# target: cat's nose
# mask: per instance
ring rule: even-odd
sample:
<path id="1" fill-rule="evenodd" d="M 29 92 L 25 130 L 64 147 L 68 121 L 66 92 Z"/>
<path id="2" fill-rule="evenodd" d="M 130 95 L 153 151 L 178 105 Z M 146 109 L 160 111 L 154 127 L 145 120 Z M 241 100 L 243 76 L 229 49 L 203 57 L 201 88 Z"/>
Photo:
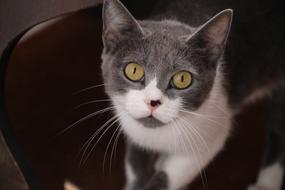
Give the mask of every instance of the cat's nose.
<path id="1" fill-rule="evenodd" d="M 150 102 L 150 106 L 155 107 L 159 107 L 157 106 L 161 105 L 161 101 L 159 100 L 151 100 Z"/>
<path id="2" fill-rule="evenodd" d="M 150 111 L 152 112 L 156 109 L 162 104 L 161 100 L 148 100 L 150 101 L 145 101 L 145 102 L 147 105 Z"/>

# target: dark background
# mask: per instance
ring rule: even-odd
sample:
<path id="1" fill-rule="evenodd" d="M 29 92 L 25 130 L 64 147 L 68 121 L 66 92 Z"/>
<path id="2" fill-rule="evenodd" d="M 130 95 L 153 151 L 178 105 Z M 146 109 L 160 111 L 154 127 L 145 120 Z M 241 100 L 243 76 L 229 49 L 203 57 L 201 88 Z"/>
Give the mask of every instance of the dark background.
<path id="1" fill-rule="evenodd" d="M 12 53 L 8 66 L 5 91 L 6 97 L 6 106 L 13 131 L 28 163 L 42 184 L 41 189 L 51 190 L 58 190 L 63 189 L 63 182 L 68 179 L 86 190 L 100 189 L 107 190 L 122 189 L 124 182 L 124 174 L 123 165 L 124 155 L 123 134 L 120 139 L 116 155 L 112 161 L 112 168 L 109 172 L 111 146 L 107 155 L 105 170 L 103 174 L 103 165 L 104 155 L 110 139 L 115 129 L 115 126 L 105 135 L 93 151 L 85 164 L 80 166 L 80 160 L 82 156 L 81 148 L 86 141 L 112 114 L 108 112 L 89 119 L 59 135 L 58 133 L 81 118 L 93 112 L 107 107 L 109 103 L 96 103 L 83 106 L 77 110 L 73 108 L 85 102 L 106 98 L 102 87 L 94 88 L 74 95 L 74 93 L 94 85 L 102 84 L 100 68 L 100 55 L 102 50 L 101 37 L 101 15 L 99 7 L 65 15 L 53 21 L 40 26 L 25 35 Z M 205 172 L 207 179 L 201 180 L 200 176 L 191 186 L 191 189 L 212 189 L 224 190 L 228 189 L 237 190 L 244 189 L 255 180 L 261 160 L 264 141 L 264 130 L 263 126 L 265 115 L 263 109 L 264 102 L 260 101 L 246 109 L 235 118 L 231 136 L 225 148 L 209 166 Z M 203 186 L 203 181 L 208 185 Z M 94 144 L 98 138 L 93 141 Z"/>
<path id="2" fill-rule="evenodd" d="M 39 22 L 64 13 L 73 11 L 88 7 L 102 2 L 102 0 L 59 0 L 61 1 L 55 0 L 24 0 L 26 1 L 18 0 L 0 0 L 0 53 L 6 47 L 7 43 L 19 33 L 28 27 L 35 24 Z"/>

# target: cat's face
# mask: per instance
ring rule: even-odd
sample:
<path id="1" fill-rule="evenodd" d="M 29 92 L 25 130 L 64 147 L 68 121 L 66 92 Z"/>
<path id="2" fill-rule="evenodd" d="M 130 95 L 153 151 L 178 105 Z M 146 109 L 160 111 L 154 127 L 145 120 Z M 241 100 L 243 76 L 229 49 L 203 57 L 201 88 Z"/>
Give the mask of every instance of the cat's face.
<path id="1" fill-rule="evenodd" d="M 124 39 L 116 44 L 113 51 L 103 53 L 103 74 L 105 81 L 107 91 L 110 96 L 123 103 L 122 107 L 125 112 L 147 127 L 158 127 L 168 123 L 176 119 L 181 109 L 195 110 L 200 106 L 208 95 L 212 85 L 215 74 L 215 69 L 216 65 L 213 63 L 208 63 L 208 60 L 199 57 L 199 54 L 195 55 L 194 51 L 188 50 L 185 37 L 194 32 L 189 28 L 178 23 L 170 22 L 142 22 L 141 25 L 148 33 L 144 36 Z M 136 80 L 132 80 L 133 75 L 142 75 Z M 131 73 L 129 77 L 126 72 L 129 68 Z"/>
<path id="2" fill-rule="evenodd" d="M 195 29 L 181 23 L 173 21 L 145 21 L 139 22 L 134 19 L 122 5 L 118 0 L 105 0 L 103 18 L 104 24 L 103 37 L 104 45 L 102 69 L 106 91 L 111 98 L 116 108 L 117 114 L 131 118 L 141 126 L 148 128 L 158 128 L 163 127 L 178 119 L 183 112 L 191 111 L 195 112 L 207 99 L 211 91 L 215 79 L 218 63 L 224 47 L 230 23 L 230 18 L 229 13 L 223 13 L 219 15 L 204 26 L 199 29 Z"/>

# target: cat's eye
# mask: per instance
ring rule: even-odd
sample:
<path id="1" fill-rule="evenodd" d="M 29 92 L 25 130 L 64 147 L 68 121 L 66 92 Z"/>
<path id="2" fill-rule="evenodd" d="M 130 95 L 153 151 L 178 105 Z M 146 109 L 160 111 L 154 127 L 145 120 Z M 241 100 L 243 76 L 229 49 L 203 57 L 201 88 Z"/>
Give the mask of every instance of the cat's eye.
<path id="1" fill-rule="evenodd" d="M 130 63 L 128 64 L 127 64 L 124 70 L 125 75 L 129 80 L 137 82 L 142 80 L 144 76 L 144 70 L 142 66 L 136 63 Z"/>
<path id="2" fill-rule="evenodd" d="M 189 87 L 192 83 L 192 76 L 190 72 L 186 71 L 181 71 L 177 73 L 172 77 L 171 83 L 174 88 L 179 89 L 185 89 Z"/>

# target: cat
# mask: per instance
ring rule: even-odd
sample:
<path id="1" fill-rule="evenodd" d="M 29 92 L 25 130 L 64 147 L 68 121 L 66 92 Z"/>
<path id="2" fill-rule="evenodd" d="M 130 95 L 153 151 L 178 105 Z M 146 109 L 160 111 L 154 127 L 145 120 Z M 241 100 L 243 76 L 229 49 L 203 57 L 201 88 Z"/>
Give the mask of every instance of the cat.
<path id="1" fill-rule="evenodd" d="M 255 36 L 247 36 L 246 27 L 252 24 L 245 19 L 245 15 L 240 8 L 240 17 L 233 18 L 233 10 L 226 9 L 218 13 L 217 9 L 229 5 L 219 1 L 217 7 L 208 1 L 163 1 L 163 6 L 157 9 L 155 2 L 152 7 L 153 13 L 143 20 L 136 20 L 122 3 L 118 0 L 105 0 L 103 7 L 103 32 L 102 36 L 104 48 L 102 54 L 102 73 L 106 92 L 111 99 L 122 130 L 128 139 L 125 163 L 127 183 L 124 190 L 179 190 L 185 188 L 211 161 L 222 149 L 231 132 L 233 116 L 246 104 L 270 94 L 271 98 L 268 102 L 268 146 L 266 151 L 265 160 L 256 183 L 248 187 L 249 190 L 281 190 L 284 167 L 284 156 L 285 118 L 283 114 L 285 110 L 285 82 L 285 63 L 271 57 L 283 56 L 277 42 L 264 39 L 257 26 Z M 252 45 L 252 56 L 242 57 L 246 52 L 246 47 Z M 264 44 L 258 44 L 260 38 Z M 270 47 L 270 42 L 276 45 Z M 277 35 L 282 34 L 282 29 Z M 262 53 L 264 58 L 259 58 Z"/>

